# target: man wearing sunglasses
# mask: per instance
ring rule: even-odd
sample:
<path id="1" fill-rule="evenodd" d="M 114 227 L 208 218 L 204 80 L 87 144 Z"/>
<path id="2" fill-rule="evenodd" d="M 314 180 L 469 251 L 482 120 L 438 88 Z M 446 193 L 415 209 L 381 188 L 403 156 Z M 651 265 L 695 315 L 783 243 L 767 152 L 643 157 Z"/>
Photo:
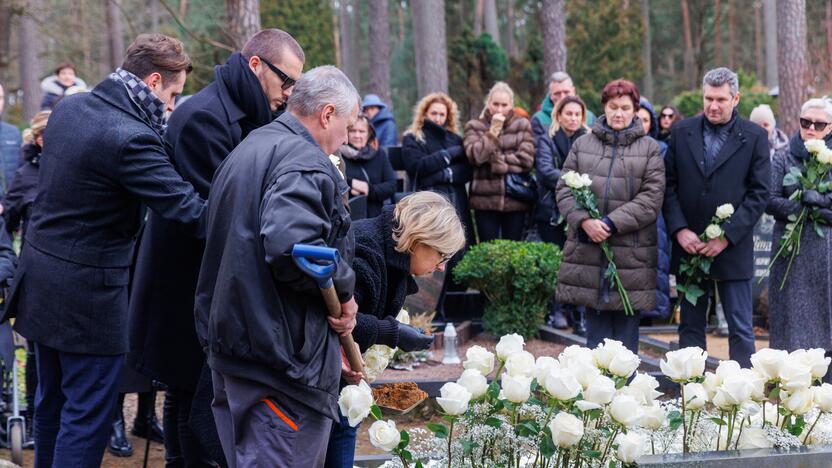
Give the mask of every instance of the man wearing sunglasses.
<path id="1" fill-rule="evenodd" d="M 196 284 L 204 249 L 204 242 L 196 239 L 179 225 L 151 214 L 141 240 L 131 299 L 131 341 L 134 345 L 127 362 L 144 374 L 167 385 L 169 389 L 164 410 L 166 458 L 187 466 L 200 466 L 206 460 L 223 461 L 223 454 L 215 435 L 209 436 L 214 427 L 210 407 L 210 376 L 206 366 L 204 371 L 205 356 L 196 338 L 193 310 Z M 215 81 L 178 106 L 171 117 L 166 139 L 172 148 L 171 156 L 177 169 L 203 198 L 208 198 L 214 173 L 229 154 L 250 132 L 271 122 L 276 111 L 284 107 L 304 66 L 304 51 L 291 35 L 279 29 L 266 29 L 253 36 L 240 52 L 232 54 L 225 64 L 215 68 Z M 209 396 L 195 401 L 194 394 Z"/>
<path id="2" fill-rule="evenodd" d="M 706 292 L 695 305 L 682 301 L 679 334 L 679 347 L 697 346 L 706 349 L 705 329 L 708 315 L 709 293 L 716 285 L 729 327 L 729 357 L 744 366 L 750 366 L 750 356 L 756 351 L 752 324 L 753 230 L 767 204 L 770 175 L 769 145 L 767 133 L 759 126 L 739 117 L 736 110 L 740 97 L 737 74 L 726 68 L 718 68 L 708 72 L 703 79 L 703 95 L 704 113 L 673 125 L 666 163 L 667 179 L 664 210 L 668 231 L 674 242 L 671 269 L 674 273 L 678 272 L 681 260 L 692 255 L 701 254 L 713 260 L 710 270 L 699 286 Z M 714 215 L 717 207 L 729 202 L 736 212 L 723 224 L 724 236 L 706 242 L 699 239 Z"/>

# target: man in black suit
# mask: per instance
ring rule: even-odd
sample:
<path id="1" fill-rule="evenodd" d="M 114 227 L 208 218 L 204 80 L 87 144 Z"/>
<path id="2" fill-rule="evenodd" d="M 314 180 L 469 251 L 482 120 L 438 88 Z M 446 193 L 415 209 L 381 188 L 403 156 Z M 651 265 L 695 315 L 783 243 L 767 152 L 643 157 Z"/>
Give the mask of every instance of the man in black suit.
<path id="1" fill-rule="evenodd" d="M 708 72 L 703 79 L 704 113 L 674 125 L 666 163 L 667 182 L 664 209 L 668 230 L 673 240 L 672 271 L 678 275 L 680 260 L 699 253 L 714 260 L 709 273 L 700 285 L 707 292 L 694 306 L 683 300 L 679 330 L 679 347 L 697 346 L 706 349 L 705 331 L 710 289 L 716 284 L 729 326 L 730 357 L 744 367 L 750 366 L 750 356 L 756 351 L 752 323 L 753 229 L 766 207 L 770 168 L 768 139 L 765 131 L 758 126 L 738 116 L 736 108 L 740 98 L 737 74 L 726 68 L 718 68 Z M 725 236 L 704 243 L 698 237 L 710 223 L 717 207 L 727 203 L 731 203 L 736 211 L 723 226 Z"/>
<path id="2" fill-rule="evenodd" d="M 205 355 L 197 340 L 194 323 L 194 295 L 205 243 L 181 224 L 151 213 L 141 239 L 130 303 L 130 340 L 132 348 L 127 363 L 144 374 L 167 385 L 164 423 L 166 460 L 191 466 L 206 458 L 223 459 L 218 440 L 206 431 L 214 431 L 209 399 L 199 400 L 192 414 L 191 405 L 205 360 Z M 214 173 L 219 165 L 249 133 L 272 121 L 273 112 L 284 106 L 303 70 L 304 54 L 300 46 L 290 34 L 278 29 L 266 29 L 253 36 L 240 52 L 232 54 L 225 64 L 215 68 L 215 81 L 177 107 L 171 118 L 166 137 L 173 149 L 171 157 L 178 172 L 193 185 L 203 198 L 208 198 Z M 190 421 L 190 414 L 209 419 L 201 424 Z"/>
<path id="3" fill-rule="evenodd" d="M 204 230 L 205 201 L 176 172 L 168 158 L 164 134 L 166 129 L 165 112 L 170 110 L 175 96 L 181 93 L 192 63 L 178 40 L 159 34 L 141 34 L 129 48 L 122 66 L 91 91 L 66 97 L 51 115 L 45 135 L 38 192 L 32 210 L 26 242 L 8 301 L 6 317 L 16 316 L 15 329 L 35 344 L 38 374 L 34 430 L 35 431 L 35 466 L 99 467 L 111 428 L 119 378 L 128 346 L 127 318 L 130 271 L 136 238 L 147 207 L 164 218 L 185 223 L 195 230 Z"/>

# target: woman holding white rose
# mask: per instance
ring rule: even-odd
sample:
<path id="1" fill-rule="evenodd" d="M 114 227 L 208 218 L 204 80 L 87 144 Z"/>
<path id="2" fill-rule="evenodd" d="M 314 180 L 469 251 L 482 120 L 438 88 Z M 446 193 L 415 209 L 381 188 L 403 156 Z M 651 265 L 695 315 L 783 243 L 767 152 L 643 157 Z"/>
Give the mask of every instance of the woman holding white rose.
<path id="1" fill-rule="evenodd" d="M 563 167 L 563 172 L 574 171 L 589 177 L 602 219 L 593 219 L 587 211 L 579 207 L 566 180 L 562 176 L 557 187 L 557 204 L 568 225 L 568 234 L 558 278 L 556 298 L 562 303 L 586 306 L 587 347 L 594 348 L 607 337 L 620 341 L 634 353 L 638 352 L 639 315 L 629 316 L 623 312 L 624 305 L 616 289 L 604 275 L 608 264 L 599 244 L 606 240 L 611 248 L 621 281 L 635 310 L 652 310 L 656 304 L 657 233 L 655 223 L 662 204 L 665 183 L 664 164 L 658 143 L 645 135 L 640 120 L 634 118 L 640 106 L 639 92 L 634 84 L 626 80 L 616 80 L 606 85 L 602 93 L 603 115 L 596 120 L 591 132 L 575 141 Z"/>
<path id="2" fill-rule="evenodd" d="M 799 188 L 797 184 L 784 186 L 784 178 L 793 166 L 804 171 L 806 158 L 812 157 L 807 148 L 807 142 L 814 141 L 821 148 L 832 148 L 832 102 L 826 99 L 810 99 L 802 106 L 800 118 L 800 131 L 791 138 L 788 147 L 776 153 L 772 161 L 770 195 L 766 211 L 775 218 L 772 247 L 772 255 L 779 249 L 779 242 L 791 215 L 797 215 L 802 208 L 817 209 L 819 216 L 829 224 L 807 225 L 801 236 L 800 253 L 794 258 L 782 291 L 779 287 L 786 272 L 788 259 L 781 259 L 774 263 L 769 278 L 769 313 L 770 347 L 791 351 L 801 348 L 820 348 L 826 350 L 828 355 L 832 348 L 832 285 L 828 279 L 832 268 L 832 195 L 828 192 L 824 194 L 809 190 L 803 192 L 799 198 L 791 197 Z M 823 237 L 817 235 L 815 228 L 819 230 Z M 825 153 L 828 158 L 832 153 Z"/>

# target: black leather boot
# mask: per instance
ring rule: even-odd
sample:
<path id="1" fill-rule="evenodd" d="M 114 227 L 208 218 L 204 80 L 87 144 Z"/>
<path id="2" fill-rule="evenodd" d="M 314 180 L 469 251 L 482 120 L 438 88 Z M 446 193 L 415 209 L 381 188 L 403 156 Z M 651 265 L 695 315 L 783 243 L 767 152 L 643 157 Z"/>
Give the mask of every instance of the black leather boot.
<path id="1" fill-rule="evenodd" d="M 547 324 L 557 329 L 561 329 L 562 330 L 568 328 L 568 323 L 566 318 L 563 313 L 563 309 L 561 305 L 557 303 L 553 298 L 549 305 L 549 313 L 547 319 Z"/>
<path id="2" fill-rule="evenodd" d="M 573 334 L 584 337 L 586 336 L 585 317 L 585 311 L 583 307 L 577 307 L 573 312 Z"/>
<path id="3" fill-rule="evenodd" d="M 117 457 L 129 457 L 133 455 L 133 449 L 132 445 L 125 435 L 124 420 L 120 418 L 119 420 L 113 423 L 110 441 L 107 448 L 108 452 Z"/>
<path id="4" fill-rule="evenodd" d="M 164 443 L 164 435 L 163 428 L 157 417 L 155 409 L 155 402 L 156 392 L 138 393 L 139 403 L 131 434 L 137 437 L 145 438 L 158 443 Z"/>

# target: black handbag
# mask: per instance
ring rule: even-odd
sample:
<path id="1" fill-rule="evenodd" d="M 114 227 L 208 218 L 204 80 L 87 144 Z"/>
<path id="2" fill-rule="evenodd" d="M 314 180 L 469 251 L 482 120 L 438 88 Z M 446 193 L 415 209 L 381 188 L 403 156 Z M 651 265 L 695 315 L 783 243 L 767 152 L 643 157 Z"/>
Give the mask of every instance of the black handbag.
<path id="1" fill-rule="evenodd" d="M 508 173 L 505 178 L 505 192 L 507 196 L 521 202 L 532 204 L 536 203 L 538 198 L 537 185 L 537 181 L 533 174 L 529 173 Z"/>

